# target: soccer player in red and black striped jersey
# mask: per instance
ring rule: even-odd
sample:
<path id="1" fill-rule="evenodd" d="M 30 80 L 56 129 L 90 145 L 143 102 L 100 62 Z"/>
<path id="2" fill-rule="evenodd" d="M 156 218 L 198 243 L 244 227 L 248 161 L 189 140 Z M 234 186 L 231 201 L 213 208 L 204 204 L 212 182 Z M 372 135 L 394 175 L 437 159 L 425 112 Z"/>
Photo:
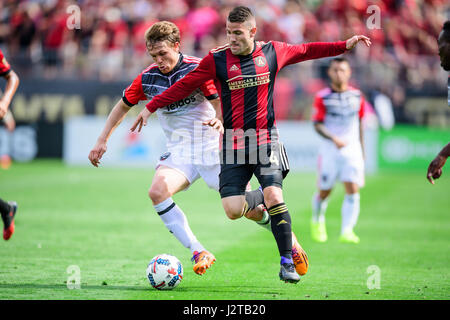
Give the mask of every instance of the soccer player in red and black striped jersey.
<path id="1" fill-rule="evenodd" d="M 184 97 L 206 80 L 213 79 L 220 95 L 224 128 L 225 132 L 222 142 L 222 159 L 220 178 L 220 192 L 224 209 L 229 219 L 236 219 L 245 214 L 249 206 L 244 197 L 246 185 L 254 173 L 263 189 L 263 200 L 271 217 L 271 226 L 281 257 L 280 280 L 296 283 L 301 279 L 297 273 L 302 273 L 294 262 L 306 260 L 302 249 L 295 258 L 291 253 L 296 240 L 292 237 L 290 216 L 282 195 L 282 181 L 288 170 L 287 158 L 283 148 L 278 142 L 278 133 L 274 116 L 273 93 L 276 75 L 285 66 L 306 60 L 338 55 L 356 46 L 359 41 L 364 41 L 369 47 L 370 39 L 364 36 L 355 36 L 346 41 L 330 43 L 314 43 L 295 45 L 273 41 L 265 42 L 255 41 L 256 29 L 256 21 L 250 9 L 239 5 L 229 13 L 226 26 L 228 44 L 210 51 L 208 55 L 201 61 L 198 67 L 162 94 L 153 98 L 139 115 L 131 129 L 141 130 L 151 113 Z"/>
<path id="2" fill-rule="evenodd" d="M 4 122 L 7 129 L 11 131 L 14 130 L 15 124 L 14 118 L 9 110 L 9 106 L 16 91 L 19 84 L 19 78 L 15 72 L 11 68 L 0 49 L 0 76 L 7 80 L 5 91 L 0 97 L 0 119 Z M 3 223 L 4 224 L 3 235 L 4 240 L 8 240 L 14 232 L 14 219 L 17 208 L 17 203 L 12 201 L 6 202 L 0 199 L 0 211 Z"/>

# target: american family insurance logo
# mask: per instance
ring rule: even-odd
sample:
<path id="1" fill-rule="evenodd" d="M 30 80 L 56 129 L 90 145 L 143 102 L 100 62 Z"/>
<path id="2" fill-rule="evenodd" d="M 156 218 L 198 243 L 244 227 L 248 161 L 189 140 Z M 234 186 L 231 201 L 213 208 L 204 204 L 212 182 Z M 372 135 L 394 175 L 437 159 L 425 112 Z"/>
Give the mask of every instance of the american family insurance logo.
<path id="1" fill-rule="evenodd" d="M 230 79 L 227 80 L 228 85 L 230 90 L 235 90 L 250 87 L 256 86 L 269 83 L 270 81 L 270 72 L 260 74 L 256 75 L 239 75 Z"/>

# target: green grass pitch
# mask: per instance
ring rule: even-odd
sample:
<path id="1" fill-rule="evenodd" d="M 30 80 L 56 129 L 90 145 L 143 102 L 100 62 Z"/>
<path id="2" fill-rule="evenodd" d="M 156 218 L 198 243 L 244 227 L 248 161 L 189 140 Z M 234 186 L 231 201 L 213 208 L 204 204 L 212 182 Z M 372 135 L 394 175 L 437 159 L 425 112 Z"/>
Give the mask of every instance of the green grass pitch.
<path id="1" fill-rule="evenodd" d="M 360 245 L 341 244 L 337 241 L 340 225 L 340 208 L 343 196 L 343 187 L 338 184 L 332 195 L 327 213 L 328 243 L 322 244 L 311 242 L 309 230 L 311 197 L 316 185 L 314 174 L 290 174 L 285 181 L 285 199 L 293 220 L 293 228 L 309 256 L 310 269 L 297 285 L 283 283 L 278 279 L 279 259 L 275 242 L 271 233 L 244 219 L 233 221 L 227 219 L 221 207 L 219 194 L 209 189 L 203 181 L 198 181 L 187 191 L 173 197 L 185 212 L 196 236 L 217 258 L 216 264 L 201 277 L 193 273 L 190 252 L 179 244 L 167 230 L 153 209 L 147 195 L 153 173 L 151 169 L 128 169 L 83 167 L 70 168 L 58 161 L 36 161 L 29 164 L 13 164 L 9 170 L 0 170 L 0 196 L 7 200 L 16 200 L 19 204 L 15 233 L 9 241 L 0 240 L 0 299 L 193 299 L 197 300 L 222 299 L 448 299 L 450 295 L 450 196 L 449 164 L 445 169 L 443 177 L 432 187 L 425 179 L 426 168 L 420 172 L 383 172 L 366 178 L 366 186 L 361 192 L 361 214 L 356 230 L 361 239 Z M 176 255 L 184 265 L 184 277 L 179 287 L 171 291 L 158 291 L 151 288 L 145 276 L 145 269 L 150 259 L 161 252 Z M 73 264 L 80 268 L 81 289 L 69 290 L 66 285 L 69 275 L 66 269 Z M 379 268 L 380 289 L 368 288 L 367 281 L 375 275 L 367 269 L 374 264 Z"/>

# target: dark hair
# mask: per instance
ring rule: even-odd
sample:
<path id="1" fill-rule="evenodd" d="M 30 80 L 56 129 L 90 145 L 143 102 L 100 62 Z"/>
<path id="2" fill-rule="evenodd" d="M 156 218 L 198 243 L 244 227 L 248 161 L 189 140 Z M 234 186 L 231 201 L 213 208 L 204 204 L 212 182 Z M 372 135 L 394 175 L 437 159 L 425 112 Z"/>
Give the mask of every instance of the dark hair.
<path id="1" fill-rule="evenodd" d="M 349 62 L 347 58 L 343 57 L 335 57 L 337 58 L 333 58 L 330 62 L 329 66 L 331 66 L 333 62 L 340 63 L 345 62 L 349 64 Z"/>
<path id="2" fill-rule="evenodd" d="M 450 31 L 450 20 L 448 20 L 444 23 L 443 27 L 443 31 Z"/>
<path id="3" fill-rule="evenodd" d="M 445 41 L 450 41 L 450 20 L 448 20 L 444 23 L 442 31 L 442 35 L 443 41 L 445 38 Z"/>
<path id="4" fill-rule="evenodd" d="M 253 13 L 252 12 L 248 7 L 242 6 L 237 6 L 231 10 L 228 16 L 228 21 L 233 22 L 242 23 L 249 20 L 249 19 L 254 17 Z"/>

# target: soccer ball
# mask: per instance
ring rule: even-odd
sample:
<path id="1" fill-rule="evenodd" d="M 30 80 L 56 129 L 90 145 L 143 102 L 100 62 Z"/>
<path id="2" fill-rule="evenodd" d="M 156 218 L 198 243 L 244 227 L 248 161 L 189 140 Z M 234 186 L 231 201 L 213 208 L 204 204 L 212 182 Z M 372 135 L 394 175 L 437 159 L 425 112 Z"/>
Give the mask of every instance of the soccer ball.
<path id="1" fill-rule="evenodd" d="M 146 274 L 151 286 L 156 289 L 161 290 L 169 290 L 173 289 L 178 286 L 181 281 L 183 277 L 183 268 L 181 262 L 174 256 L 166 254 L 161 254 L 154 257 L 150 262 L 146 270 Z"/>

